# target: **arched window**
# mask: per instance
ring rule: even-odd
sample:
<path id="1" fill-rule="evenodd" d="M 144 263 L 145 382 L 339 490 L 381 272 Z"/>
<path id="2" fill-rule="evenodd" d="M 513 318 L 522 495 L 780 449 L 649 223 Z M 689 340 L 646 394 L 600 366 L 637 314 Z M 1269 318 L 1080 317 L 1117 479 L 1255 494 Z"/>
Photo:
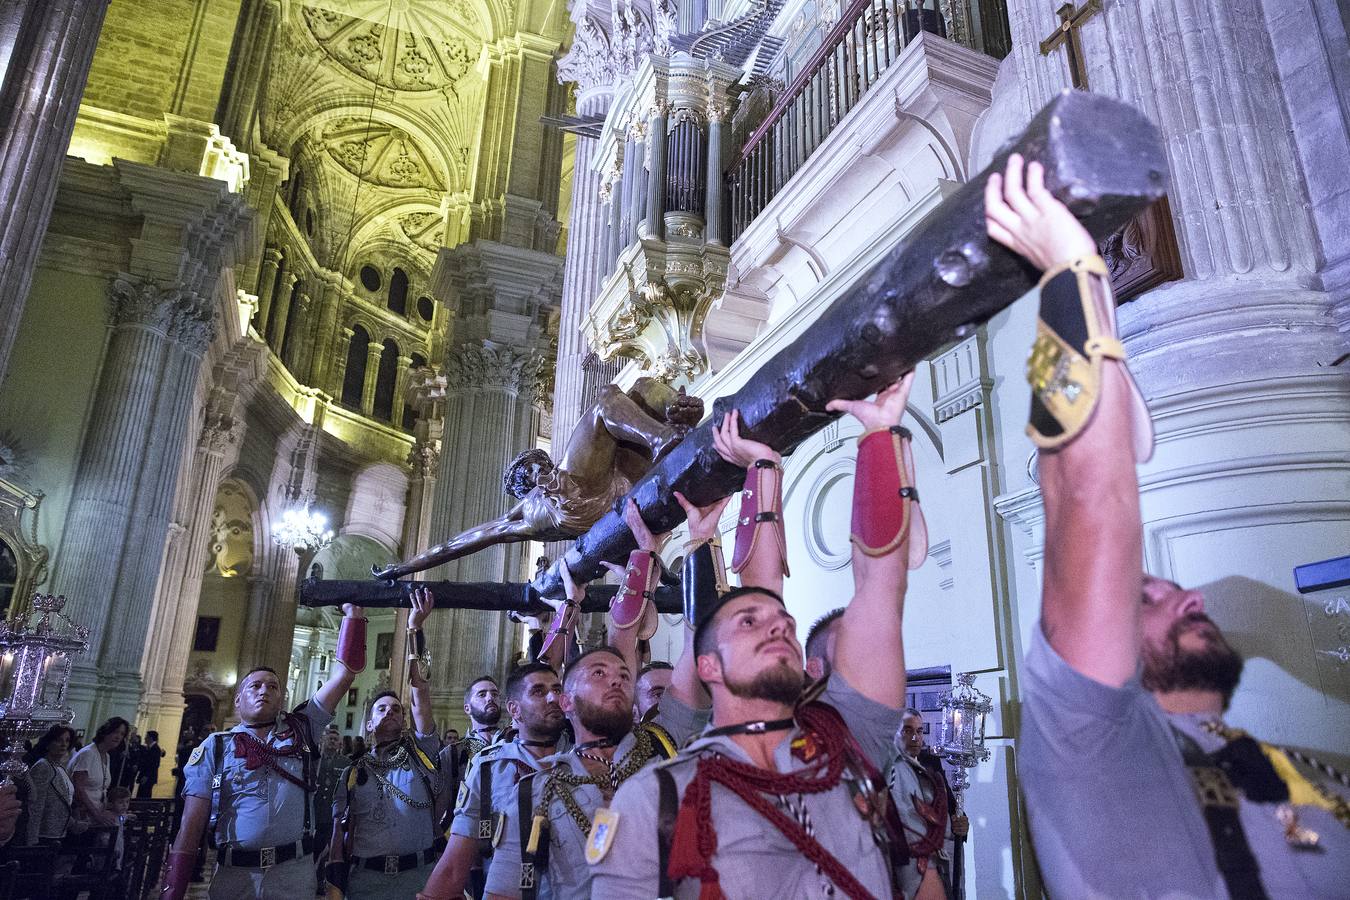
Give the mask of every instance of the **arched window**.
<path id="1" fill-rule="evenodd" d="M 405 405 L 403 409 L 401 426 L 403 430 L 410 432 L 414 430 L 416 419 L 416 410 L 410 405 Z M 414 352 L 410 354 L 410 371 L 427 366 L 427 361 L 425 357 L 418 353 Z"/>
<path id="2" fill-rule="evenodd" d="M 348 351 L 340 402 L 349 408 L 360 409 L 362 398 L 370 337 L 368 332 L 360 325 L 354 325 Z"/>
<path id="3" fill-rule="evenodd" d="M 291 177 L 289 187 L 288 207 L 292 212 L 294 218 L 299 219 L 298 211 L 299 203 L 303 193 L 304 183 L 303 170 L 297 165 L 293 167 L 294 175 Z"/>
<path id="4" fill-rule="evenodd" d="M 376 381 L 372 414 L 374 418 L 385 421 L 393 421 L 393 406 L 397 380 L 397 365 L 399 349 L 396 343 L 391 339 L 386 339 L 383 344 Z"/>
<path id="5" fill-rule="evenodd" d="M 390 280 L 387 305 L 389 309 L 401 315 L 406 315 L 409 284 L 408 276 L 403 269 L 396 266 Z"/>

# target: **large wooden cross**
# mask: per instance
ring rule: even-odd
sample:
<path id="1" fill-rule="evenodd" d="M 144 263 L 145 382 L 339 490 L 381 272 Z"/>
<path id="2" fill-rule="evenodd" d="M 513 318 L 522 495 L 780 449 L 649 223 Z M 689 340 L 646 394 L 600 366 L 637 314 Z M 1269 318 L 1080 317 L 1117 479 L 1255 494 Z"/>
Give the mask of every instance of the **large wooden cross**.
<path id="1" fill-rule="evenodd" d="M 667 532 L 684 520 L 683 511 L 672 495 L 677 490 L 697 505 L 707 505 L 740 489 L 744 470 L 722 460 L 713 446 L 712 428 L 730 408 L 740 410 L 741 431 L 786 455 L 838 416 L 824 409 L 832 398 L 861 399 L 876 393 L 940 349 L 960 339 L 1034 287 L 1040 274 L 1019 257 L 988 239 L 982 194 L 989 175 L 1003 170 L 1012 151 L 1044 164 L 1046 185 L 1099 240 L 1160 197 L 1166 188 L 1166 163 L 1159 131 L 1140 112 L 1119 100 L 1079 91 L 1065 91 L 1051 101 L 987 166 L 952 195 L 829 306 L 804 334 L 770 358 L 733 396 L 716 399 L 710 418 L 693 430 L 638 483 L 630 494 L 653 533 Z M 542 608 L 540 597 L 561 598 L 562 585 L 556 564 L 526 585 L 459 585 L 448 582 L 417 582 L 387 586 L 375 581 L 304 582 L 300 601 L 310 605 L 333 605 L 346 601 L 368 606 L 405 606 L 412 586 L 429 586 L 439 606 L 497 610 Z M 620 562 L 637 546 L 621 515 L 622 499 L 565 553 L 566 565 L 580 583 L 606 574 L 601 561 Z"/>
<path id="2" fill-rule="evenodd" d="M 1109 269 L 1111 282 L 1117 303 L 1125 302 L 1150 289 L 1183 276 L 1179 251 L 1166 195 L 1103 240 L 1099 247 Z M 1101 0 L 1088 0 L 1080 8 L 1066 2 L 1056 10 L 1061 24 L 1039 44 L 1041 55 L 1047 56 L 1061 46 L 1065 48 L 1071 83 L 1075 88 L 1089 90 L 1086 56 L 1079 37 L 1086 21 L 1102 11 Z"/>
<path id="3" fill-rule="evenodd" d="M 1050 36 L 1040 42 L 1040 53 L 1045 56 L 1062 45 L 1066 47 L 1070 72 L 1071 82 L 1074 87 L 1087 90 L 1088 82 L 1085 60 L 1078 33 L 1084 22 L 1101 10 L 1100 0 L 1089 0 L 1081 7 L 1076 9 L 1072 3 L 1065 3 L 1055 11 L 1062 22 Z"/>

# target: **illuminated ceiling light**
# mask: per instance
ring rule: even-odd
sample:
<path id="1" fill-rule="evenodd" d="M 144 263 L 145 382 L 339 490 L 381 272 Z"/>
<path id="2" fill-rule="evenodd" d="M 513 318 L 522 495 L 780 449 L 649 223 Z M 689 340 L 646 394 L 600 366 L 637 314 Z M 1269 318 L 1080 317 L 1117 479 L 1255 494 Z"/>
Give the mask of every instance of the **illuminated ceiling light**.
<path id="1" fill-rule="evenodd" d="M 291 548 L 298 554 L 309 552 L 317 552 L 332 543 L 336 534 L 328 527 L 327 517 L 306 505 L 302 508 L 292 508 L 285 511 L 280 521 L 273 524 L 273 540 L 278 545 Z"/>

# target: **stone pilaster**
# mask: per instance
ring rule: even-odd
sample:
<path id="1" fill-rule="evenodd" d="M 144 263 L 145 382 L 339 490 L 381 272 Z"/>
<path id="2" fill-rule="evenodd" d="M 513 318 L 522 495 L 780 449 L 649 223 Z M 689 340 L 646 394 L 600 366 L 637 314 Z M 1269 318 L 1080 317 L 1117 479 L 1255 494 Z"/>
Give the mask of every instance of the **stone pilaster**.
<path id="1" fill-rule="evenodd" d="M 204 355 L 217 329 L 238 338 L 239 296 L 229 273 L 251 236 L 251 212 L 241 197 L 219 180 L 116 159 L 106 168 L 71 164 L 87 177 L 87 189 L 71 196 L 72 211 L 113 216 L 126 241 L 124 270 L 109 280 L 109 334 L 80 441 L 66 520 L 53 570 L 51 589 L 68 597 L 71 616 L 91 628 L 91 649 L 71 673 L 71 701 L 81 722 L 115 713 L 133 719 L 140 699 L 141 669 L 157 581 L 168 547 L 166 543 L 187 448 L 195 435 L 193 409 Z"/>
<path id="2" fill-rule="evenodd" d="M 0 138 L 0 381 L 4 377 L 9 352 L 19 327 L 32 276 L 51 213 L 62 167 L 109 0 L 19 0 L 5 5 L 0 41 Z"/>
<path id="3" fill-rule="evenodd" d="M 233 394 L 219 391 L 208 401 L 206 420 L 192 454 L 177 501 L 175 519 L 154 604 L 149 639 L 142 662 L 143 695 L 137 720 L 142 733 L 158 730 L 162 746 L 176 747 L 183 711 L 183 685 L 194 633 L 203 575 L 202 562 L 210 546 L 213 504 L 229 451 L 237 444 L 242 424 L 232 416 Z M 156 790 L 158 796 L 172 796 L 173 779 L 162 779 Z"/>
<path id="4" fill-rule="evenodd" d="M 91 629 L 90 654 L 75 667 L 70 695 L 80 712 L 97 719 L 110 714 L 134 715 L 138 698 L 141 657 L 174 494 L 178 465 L 189 424 L 191 401 L 201 357 L 212 334 L 212 303 L 193 292 L 121 275 L 111 283 L 112 333 L 83 446 L 54 582 L 54 590 L 69 597 L 69 615 Z"/>

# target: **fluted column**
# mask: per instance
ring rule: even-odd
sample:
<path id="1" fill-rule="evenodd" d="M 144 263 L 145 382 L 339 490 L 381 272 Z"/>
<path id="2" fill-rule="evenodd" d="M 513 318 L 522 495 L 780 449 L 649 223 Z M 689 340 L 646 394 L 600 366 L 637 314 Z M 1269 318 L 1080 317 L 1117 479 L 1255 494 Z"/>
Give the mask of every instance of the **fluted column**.
<path id="1" fill-rule="evenodd" d="M 341 287 L 338 281 L 328 281 L 323 286 L 320 311 L 315 328 L 310 338 L 310 359 L 308 384 L 323 390 L 327 382 L 327 374 L 334 363 L 335 330 L 341 299 Z M 345 358 L 345 344 L 342 350 Z"/>
<path id="2" fill-rule="evenodd" d="M 363 387 L 361 408 L 364 415 L 370 418 L 373 414 L 373 403 L 380 362 L 384 346 L 373 339 L 367 349 L 367 363 Z"/>
<path id="3" fill-rule="evenodd" d="M 340 399 L 344 380 L 351 340 L 355 333 L 353 329 L 344 326 L 340 332 L 336 347 L 333 354 L 331 373 L 327 381 L 326 391 L 334 397 Z"/>
<path id="4" fill-rule="evenodd" d="M 707 243 L 721 245 L 725 244 L 723 225 L 722 201 L 724 189 L 723 178 L 722 139 L 722 125 L 728 111 L 724 103 L 714 102 L 708 105 L 708 133 L 705 210 L 705 233 Z"/>
<path id="5" fill-rule="evenodd" d="M 278 295 L 274 299 L 274 309 L 272 315 L 272 329 L 268 336 L 268 342 L 277 356 L 281 357 L 289 318 L 292 313 L 292 308 L 298 276 L 287 267 L 283 274 Z M 287 266 L 287 260 L 283 259 L 282 265 Z"/>
<path id="6" fill-rule="evenodd" d="M 412 358 L 405 356 L 398 356 L 396 363 L 396 379 L 391 418 L 391 422 L 395 428 L 402 428 L 402 422 L 408 384 L 408 379 Z"/>
<path id="7" fill-rule="evenodd" d="M 81 455 L 52 587 L 69 598 L 71 617 L 91 627 L 90 652 L 74 669 L 70 698 L 87 713 L 134 715 L 139 689 L 141 654 L 162 554 L 145 548 L 163 546 L 201 358 L 213 332 L 211 301 L 192 292 L 122 275 L 110 285 L 113 326 Z"/>
<path id="8" fill-rule="evenodd" d="M 263 255 L 257 287 L 259 300 L 257 312 L 254 321 L 254 329 L 261 335 L 265 335 L 267 322 L 271 311 L 279 268 L 282 262 L 281 250 L 268 246 Z"/>
<path id="9" fill-rule="evenodd" d="M 239 439 L 240 425 L 227 415 L 211 408 L 192 456 L 191 469 L 176 503 L 176 520 L 170 531 L 174 538 L 170 541 L 157 591 L 142 666 L 144 693 L 138 718 L 141 732 L 158 730 L 163 747 L 176 747 L 184 705 L 183 686 L 196 623 L 203 575 L 202 561 L 206 556 L 212 538 L 212 513 L 228 447 Z M 156 787 L 156 796 L 172 797 L 173 779 L 162 779 Z"/>
<path id="10" fill-rule="evenodd" d="M 534 444 L 539 421 L 531 395 L 544 361 L 534 350 L 484 343 L 465 345 L 452 352 L 446 364 L 447 396 L 439 475 L 436 483 L 430 529 L 432 541 L 441 541 L 479 523 L 502 515 L 516 500 L 503 492 L 498 474 L 519 451 Z M 432 617 L 436 630 L 428 635 L 437 651 L 433 681 L 442 692 L 442 702 L 454 707 L 454 700 L 475 676 L 488 672 L 503 675 L 514 650 L 513 629 L 507 617 L 495 613 L 460 611 Z M 463 581 L 518 581 L 523 572 L 523 544 L 502 544 L 447 564 L 437 576 Z"/>
<path id="11" fill-rule="evenodd" d="M 560 446 L 566 442 L 583 409 L 593 400 L 600 387 L 586 385 L 582 364 L 590 352 L 582 327 L 590 303 L 599 293 L 601 283 L 609 271 L 610 215 L 601 197 L 602 174 L 594 170 L 597 140 L 579 135 L 576 143 L 571 204 L 560 316 L 553 407 L 553 432 L 555 444 Z M 584 117 L 603 116 L 610 106 L 612 96 L 607 86 L 605 91 L 593 90 L 578 98 L 578 114 Z"/>
<path id="12" fill-rule="evenodd" d="M 663 218 L 665 197 L 667 110 L 663 104 L 653 110 L 649 120 L 649 131 L 647 136 L 648 162 L 644 236 L 653 239 L 663 239 Z"/>
<path id="13" fill-rule="evenodd" d="M 415 428 L 416 442 L 409 452 L 408 461 L 411 469 L 402 544 L 405 555 L 412 555 L 426 549 L 431 543 L 431 517 L 439 472 L 444 418 L 446 379 L 438 367 L 422 368 L 411 373 L 406 393 L 406 404 L 417 412 Z M 433 665 L 445 670 L 447 664 L 437 664 L 437 657 L 448 654 L 452 634 L 448 616 L 436 615 L 426 625 L 428 645 L 433 655 Z M 402 684 L 406 679 L 406 614 L 401 612 L 395 634 L 391 681 Z M 433 706 L 440 726 L 447 723 L 454 708 L 453 699 L 447 689 L 433 685 Z M 444 620 L 438 632 L 436 622 L 440 618 Z M 418 573 L 417 579 L 422 580 L 427 573 Z"/>
<path id="14" fill-rule="evenodd" d="M 16 0 L 5 4 L 0 41 L 0 181 L 0 382 L 4 377 L 9 353 L 18 329 L 38 255 L 48 224 L 64 159 L 109 0 Z"/>

